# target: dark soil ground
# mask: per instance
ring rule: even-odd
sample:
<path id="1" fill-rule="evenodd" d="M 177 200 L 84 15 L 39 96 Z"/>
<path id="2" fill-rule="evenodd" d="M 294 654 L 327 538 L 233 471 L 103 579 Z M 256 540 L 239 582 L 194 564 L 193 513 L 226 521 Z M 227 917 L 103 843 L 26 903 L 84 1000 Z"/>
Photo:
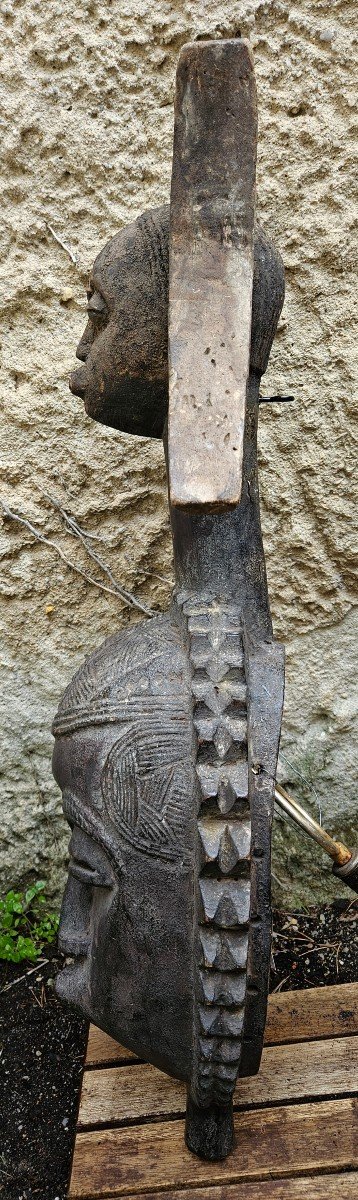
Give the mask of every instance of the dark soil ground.
<path id="1" fill-rule="evenodd" d="M 52 982 L 62 960 L 54 954 L 50 962 L 32 969 L 28 964 L 15 965 L 0 962 L 0 1034 L 1 1078 L 0 1114 L 1 1141 L 0 1156 L 0 1196 L 7 1200 L 66 1200 L 87 1032 L 87 1024 L 55 999 Z M 320 986 L 355 981 L 358 976 L 358 946 L 357 941 L 358 901 L 347 899 L 330 907 L 295 913 L 274 913 L 274 925 L 271 991 Z"/>

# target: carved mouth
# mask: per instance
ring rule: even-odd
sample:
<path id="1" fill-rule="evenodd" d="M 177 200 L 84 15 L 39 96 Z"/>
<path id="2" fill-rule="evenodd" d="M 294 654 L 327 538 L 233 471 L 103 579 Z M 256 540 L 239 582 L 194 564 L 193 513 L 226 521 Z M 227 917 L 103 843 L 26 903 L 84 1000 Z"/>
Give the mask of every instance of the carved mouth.
<path id="1" fill-rule="evenodd" d="M 82 399 L 84 399 L 86 384 L 85 373 L 82 368 L 81 368 L 72 372 L 69 379 L 69 388 L 72 394 L 77 396 Z"/>
<path id="2" fill-rule="evenodd" d="M 87 954 L 78 955 L 70 954 L 69 949 L 64 950 L 64 942 L 61 946 L 62 951 L 69 955 L 72 961 L 63 966 L 56 976 L 54 988 L 57 998 L 62 1001 L 66 1001 L 71 1000 L 73 990 L 79 987 L 81 992 L 84 990 L 85 978 L 83 973 L 86 967 L 87 961 Z"/>
<path id="3" fill-rule="evenodd" d="M 75 935 L 66 934 L 62 936 L 60 932 L 58 943 L 60 952 L 66 956 L 74 959 L 74 964 L 68 964 L 68 966 L 77 965 L 80 960 L 84 961 L 87 957 L 90 939 L 88 935 Z"/>

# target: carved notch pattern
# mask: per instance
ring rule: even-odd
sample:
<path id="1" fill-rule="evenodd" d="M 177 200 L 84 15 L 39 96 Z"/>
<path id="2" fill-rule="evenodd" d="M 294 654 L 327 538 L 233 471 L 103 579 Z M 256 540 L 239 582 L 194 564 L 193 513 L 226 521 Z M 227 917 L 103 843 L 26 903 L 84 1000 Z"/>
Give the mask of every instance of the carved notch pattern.
<path id="1" fill-rule="evenodd" d="M 178 602 L 186 619 L 192 675 L 193 718 L 197 739 L 196 771 L 200 787 L 200 803 L 198 815 L 199 871 L 197 896 L 198 958 L 196 973 L 196 1037 L 197 1057 L 194 1080 L 198 1102 L 204 1104 L 211 1102 L 228 1103 L 233 1092 L 239 1067 L 244 1019 L 250 902 L 250 857 L 251 829 L 248 788 L 247 699 L 241 614 L 237 605 L 200 601 L 180 596 Z"/>

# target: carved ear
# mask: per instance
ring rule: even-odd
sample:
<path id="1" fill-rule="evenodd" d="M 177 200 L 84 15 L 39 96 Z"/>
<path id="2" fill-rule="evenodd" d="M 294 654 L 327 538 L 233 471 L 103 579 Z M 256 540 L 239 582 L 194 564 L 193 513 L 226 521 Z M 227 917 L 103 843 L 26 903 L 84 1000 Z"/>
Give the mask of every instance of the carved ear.
<path id="1" fill-rule="evenodd" d="M 254 272 L 252 302 L 251 346 L 250 357 L 250 368 L 261 375 L 266 372 L 270 353 L 285 295 L 284 265 L 278 251 L 261 227 L 256 223 L 254 241 Z"/>
<path id="2" fill-rule="evenodd" d="M 166 755 L 161 756 L 161 737 L 157 734 L 156 747 L 151 754 L 157 754 L 158 766 L 156 770 L 146 771 L 141 756 L 143 730 L 137 729 L 137 745 L 134 730 L 127 728 L 109 751 L 102 774 L 101 783 L 102 794 L 107 814 L 120 836 L 124 837 L 135 849 L 171 861 L 187 858 L 185 840 L 187 822 L 187 798 L 190 787 L 187 765 L 176 759 L 173 738 Z"/>

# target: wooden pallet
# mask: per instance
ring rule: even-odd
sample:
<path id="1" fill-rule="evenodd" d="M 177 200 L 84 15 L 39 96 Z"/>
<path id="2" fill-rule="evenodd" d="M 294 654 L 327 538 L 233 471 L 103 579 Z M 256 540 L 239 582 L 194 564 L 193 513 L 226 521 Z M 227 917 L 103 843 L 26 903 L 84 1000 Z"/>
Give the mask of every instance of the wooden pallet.
<path id="1" fill-rule="evenodd" d="M 90 1028 L 69 1196 L 71 1200 L 113 1200 L 119 1196 L 156 1200 L 164 1193 L 163 1200 L 358 1200 L 358 1138 L 354 1136 L 354 1127 L 358 1053 L 358 984 L 276 994 L 270 997 L 263 1058 L 259 1076 L 239 1081 L 235 1095 L 235 1149 L 225 1162 L 213 1164 L 201 1161 L 185 1149 L 184 1136 L 185 1087 L 144 1063 L 95 1028 Z"/>

